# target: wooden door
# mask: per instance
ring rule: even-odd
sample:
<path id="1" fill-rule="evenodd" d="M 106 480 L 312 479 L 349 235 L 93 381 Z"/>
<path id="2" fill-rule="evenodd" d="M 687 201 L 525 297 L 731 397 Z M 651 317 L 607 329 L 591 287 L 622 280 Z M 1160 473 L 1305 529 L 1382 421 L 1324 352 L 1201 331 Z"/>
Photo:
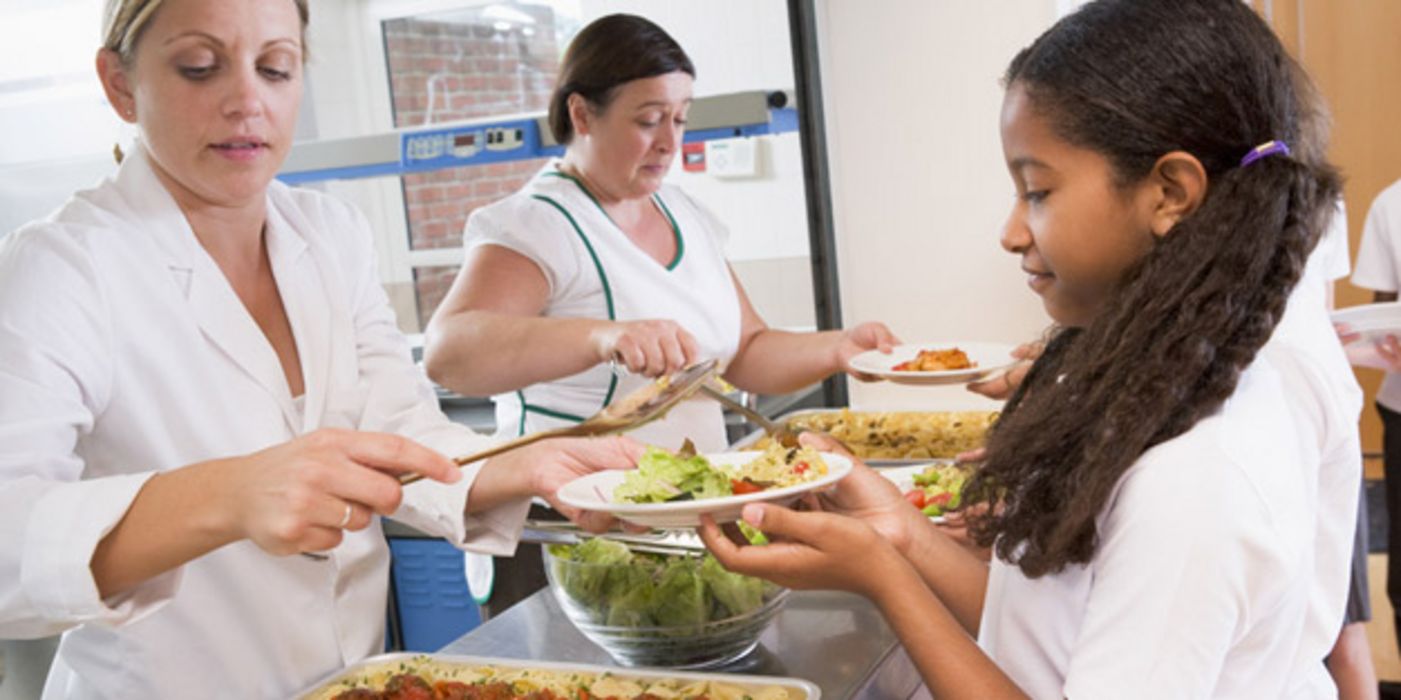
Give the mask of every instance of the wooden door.
<path id="1" fill-rule="evenodd" d="M 1285 45 L 1299 59 L 1315 82 L 1332 112 L 1333 124 L 1330 157 L 1346 176 L 1345 193 L 1351 253 L 1355 262 L 1363 224 L 1372 201 L 1382 189 L 1401 178 L 1401 3 L 1393 0 L 1252 0 L 1251 4 L 1271 23 Z M 1367 395 L 1361 428 L 1368 478 L 1381 478 L 1381 424 L 1372 403 L 1383 376 L 1379 370 L 1359 369 L 1356 373 Z M 1336 284 L 1335 297 L 1337 307 L 1369 303 L 1373 297 L 1371 291 L 1353 286 L 1348 280 Z"/>

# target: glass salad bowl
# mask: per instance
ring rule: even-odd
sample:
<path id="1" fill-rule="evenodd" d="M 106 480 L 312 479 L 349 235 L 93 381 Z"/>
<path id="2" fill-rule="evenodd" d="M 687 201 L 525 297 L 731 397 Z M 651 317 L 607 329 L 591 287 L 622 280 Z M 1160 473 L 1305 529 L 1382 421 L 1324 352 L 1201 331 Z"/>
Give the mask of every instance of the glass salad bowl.
<path id="1" fill-rule="evenodd" d="M 550 588 L 565 614 L 581 633 L 623 665 L 680 668 L 703 668 L 725 665 L 741 659 L 756 648 L 760 634 L 785 603 L 789 591 L 773 583 L 728 572 L 710 554 L 668 555 L 634 552 L 622 543 L 596 537 L 576 545 L 551 545 L 544 548 L 544 563 Z"/>

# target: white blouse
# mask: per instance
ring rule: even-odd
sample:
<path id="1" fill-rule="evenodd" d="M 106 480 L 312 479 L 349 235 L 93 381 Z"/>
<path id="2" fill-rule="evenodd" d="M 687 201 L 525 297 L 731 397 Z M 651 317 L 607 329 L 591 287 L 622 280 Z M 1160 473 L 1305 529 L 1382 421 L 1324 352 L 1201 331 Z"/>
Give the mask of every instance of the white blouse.
<path id="1" fill-rule="evenodd" d="M 666 185 L 653 198 L 654 204 L 672 225 L 678 245 L 676 259 L 663 266 L 632 242 L 577 180 L 559 171 L 557 163 L 550 163 L 520 191 L 471 215 L 464 236 L 464 246 L 497 245 L 521 254 L 535 263 L 551 287 L 545 317 L 619 320 L 670 319 L 695 336 L 701 359 L 717 358 L 726 366 L 738 350 L 741 322 L 739 297 L 722 251 L 729 232 L 716 217 L 677 187 Z M 498 435 L 515 436 L 575 423 L 650 380 L 640 377 L 614 374 L 605 363 L 581 373 L 496 396 Z M 722 411 L 713 400 L 697 399 L 677 405 L 665 418 L 631 433 L 635 439 L 675 450 L 684 438 L 691 438 L 702 451 L 720 451 L 727 446 Z"/>
<path id="2" fill-rule="evenodd" d="M 430 386 L 414 364 L 377 278 L 370 228 L 353 208 L 329 197 L 273 183 L 268 190 L 266 236 L 271 264 L 300 353 L 305 382 L 304 417 L 290 394 L 277 356 L 154 173 L 144 150 L 137 148 L 109 181 L 78 194 L 50 218 L 19 229 L 0 245 L 0 636 L 19 638 L 64 634 L 44 697 L 285 697 L 325 674 L 382 649 L 390 556 L 379 524 L 346 536 L 327 561 L 269 555 L 247 540 L 225 546 L 119 596 L 100 600 L 88 563 L 99 541 L 117 524 L 146 480 L 156 473 L 211 459 L 248 454 L 326 426 L 403 434 L 449 455 L 478 449 L 490 442 L 442 416 Z M 464 547 L 502 555 L 513 552 L 528 500 L 464 519 L 465 499 L 477 470 L 469 468 L 462 482 L 448 486 L 426 481 L 406 488 L 398 519 Z"/>

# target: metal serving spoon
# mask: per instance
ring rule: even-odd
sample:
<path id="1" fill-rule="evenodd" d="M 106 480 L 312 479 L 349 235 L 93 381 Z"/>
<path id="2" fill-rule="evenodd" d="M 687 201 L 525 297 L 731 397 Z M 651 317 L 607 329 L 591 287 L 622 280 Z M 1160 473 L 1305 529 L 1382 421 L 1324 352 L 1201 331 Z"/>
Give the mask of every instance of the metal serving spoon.
<path id="1" fill-rule="evenodd" d="M 760 413 L 739 402 L 729 398 L 726 394 L 707 384 L 700 387 L 699 392 L 738 412 L 757 425 L 776 442 L 785 447 L 798 447 L 798 435 L 785 425 L 776 423 Z"/>
<path id="2" fill-rule="evenodd" d="M 544 439 L 569 436 L 594 436 L 625 432 L 661 417 L 676 404 L 693 394 L 716 374 L 719 360 L 711 359 L 687 367 L 660 378 L 613 402 L 594 415 L 576 425 L 538 432 L 506 442 L 481 452 L 455 458 L 457 465 L 463 466 L 525 446 Z M 400 482 L 405 485 L 419 481 L 423 476 L 416 474 L 407 474 L 400 477 Z"/>

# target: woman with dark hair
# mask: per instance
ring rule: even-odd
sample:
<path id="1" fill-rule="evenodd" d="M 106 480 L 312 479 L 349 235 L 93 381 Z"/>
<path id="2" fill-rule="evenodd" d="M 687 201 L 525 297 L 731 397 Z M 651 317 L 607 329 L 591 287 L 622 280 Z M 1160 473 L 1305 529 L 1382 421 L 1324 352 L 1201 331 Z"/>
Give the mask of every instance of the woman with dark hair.
<path id="1" fill-rule="evenodd" d="M 1004 154 L 1019 196 L 1001 236 L 1060 327 L 1012 397 L 991 437 L 984 465 L 967 487 L 969 499 L 987 506 L 969 515 L 972 536 L 996 555 L 985 565 L 934 529 L 874 472 L 860 468 L 820 503 L 837 512 L 802 513 L 767 505 L 747 507 L 743 518 L 778 541 L 767 547 L 745 547 L 709 522 L 701 534 L 727 568 L 796 586 L 845 588 L 871 597 L 903 641 L 935 697 L 1333 697 L 1337 693 L 1322 663 L 1342 627 L 1360 464 L 1357 424 L 1361 398 L 1332 330 L 1321 294 L 1292 295 L 1338 195 L 1340 179 L 1325 163 L 1289 153 L 1303 135 L 1291 60 L 1263 21 L 1238 0 L 1098 0 L 1059 22 L 1012 60 L 1001 118 Z"/>
<path id="2" fill-rule="evenodd" d="M 700 203 L 664 180 L 681 145 L 696 70 L 684 51 L 663 29 L 641 17 L 617 14 L 600 18 L 582 29 L 567 49 L 548 113 L 551 130 L 568 149 L 515 195 L 473 213 L 465 232 L 466 260 L 449 294 L 427 328 L 426 364 L 431 377 L 444 386 L 468 395 L 495 395 L 499 432 L 514 436 L 577 422 L 642 382 L 701 359 L 719 358 L 731 383 L 757 393 L 786 393 L 846 369 L 847 359 L 868 349 L 892 345 L 895 339 L 882 324 L 868 323 L 845 332 L 789 333 L 768 328 L 750 304 L 724 257 L 726 226 Z M 637 439 L 675 449 L 687 437 L 704 451 L 727 446 L 720 409 L 713 401 L 697 400 L 680 404 L 663 420 L 635 432 Z"/>

